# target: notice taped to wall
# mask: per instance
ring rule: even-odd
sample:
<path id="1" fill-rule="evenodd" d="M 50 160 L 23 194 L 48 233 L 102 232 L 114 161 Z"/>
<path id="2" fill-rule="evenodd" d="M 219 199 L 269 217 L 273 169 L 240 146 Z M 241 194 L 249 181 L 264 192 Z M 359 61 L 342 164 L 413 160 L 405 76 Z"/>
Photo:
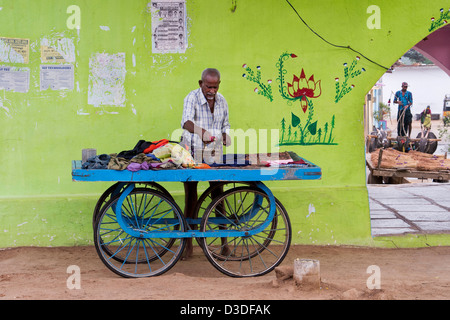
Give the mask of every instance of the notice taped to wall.
<path id="1" fill-rule="evenodd" d="M 186 20 L 186 5 L 184 0 L 173 0 L 157 1 L 151 1 L 152 33 L 152 53 L 185 53 L 187 45 Z"/>
<path id="2" fill-rule="evenodd" d="M 89 61 L 90 74 L 89 76 L 88 99 L 88 104 L 98 107 L 102 105 L 119 106 L 125 106 L 126 97 L 124 84 L 126 74 L 125 53 L 110 54 L 104 53 L 97 53 L 92 55 Z"/>
<path id="3" fill-rule="evenodd" d="M 11 38 L 0 37 L 0 61 L 8 63 L 18 63 L 29 64 L 29 39 Z"/>
<path id="4" fill-rule="evenodd" d="M 22 93 L 28 92 L 29 88 L 30 78 L 30 72 L 28 68 L 21 68 L 5 66 L 0 66 L 0 89 L 7 90 L 5 91 L 24 92 Z"/>
<path id="5" fill-rule="evenodd" d="M 64 35 L 60 33 L 58 34 L 53 34 L 45 37 L 41 39 L 40 51 L 41 53 L 41 62 L 44 63 L 75 63 L 75 47 L 73 39 L 64 36 Z"/>
<path id="6" fill-rule="evenodd" d="M 46 90 L 49 88 L 53 90 L 62 90 L 66 89 L 69 90 L 73 90 L 74 86 L 74 69 L 73 65 L 40 65 L 40 91 Z"/>

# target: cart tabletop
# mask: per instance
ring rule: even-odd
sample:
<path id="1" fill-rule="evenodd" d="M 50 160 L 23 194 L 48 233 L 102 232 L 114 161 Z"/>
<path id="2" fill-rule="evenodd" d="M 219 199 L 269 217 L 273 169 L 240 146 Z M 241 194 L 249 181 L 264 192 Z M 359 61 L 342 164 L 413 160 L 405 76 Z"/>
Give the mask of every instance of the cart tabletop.
<path id="1" fill-rule="evenodd" d="M 303 158 L 306 164 L 298 165 L 282 165 L 275 167 L 257 167 L 253 166 L 231 167 L 214 167 L 206 169 L 185 168 L 181 169 L 160 169 L 132 171 L 126 170 L 94 169 L 82 169 L 81 164 L 81 160 L 72 160 L 72 177 L 73 181 L 83 181 L 87 182 L 104 181 L 143 182 L 177 182 L 200 181 L 264 181 L 287 180 L 317 180 L 322 178 L 321 168 Z"/>

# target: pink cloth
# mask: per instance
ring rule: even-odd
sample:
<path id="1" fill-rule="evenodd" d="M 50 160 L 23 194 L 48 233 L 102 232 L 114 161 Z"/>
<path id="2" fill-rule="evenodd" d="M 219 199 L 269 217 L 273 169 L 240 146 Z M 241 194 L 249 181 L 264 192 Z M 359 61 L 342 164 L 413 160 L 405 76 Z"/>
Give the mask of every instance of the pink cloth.
<path id="1" fill-rule="evenodd" d="M 138 163 L 131 163 L 127 166 L 127 170 L 134 172 L 141 170 L 149 170 L 150 167 L 148 163 L 144 161 L 142 164 Z"/>

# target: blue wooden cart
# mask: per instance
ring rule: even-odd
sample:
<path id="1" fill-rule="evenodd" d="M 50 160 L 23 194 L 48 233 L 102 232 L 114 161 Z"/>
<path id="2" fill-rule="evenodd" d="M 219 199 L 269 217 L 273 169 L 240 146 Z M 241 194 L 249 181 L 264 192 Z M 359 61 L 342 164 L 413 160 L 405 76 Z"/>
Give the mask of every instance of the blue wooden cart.
<path id="1" fill-rule="evenodd" d="M 234 277 L 260 276 L 269 272 L 282 262 L 289 249 L 291 238 L 291 227 L 287 211 L 262 181 L 293 180 L 313 180 L 321 178 L 321 168 L 304 159 L 305 164 L 274 167 L 232 167 L 216 169 L 177 169 L 141 170 L 136 172 L 101 169 L 81 169 L 81 161 L 73 161 L 72 168 L 73 181 L 110 181 L 115 183 L 105 191 L 98 201 L 94 210 L 93 221 L 95 247 L 101 260 L 111 270 L 122 277 L 146 277 L 159 275 L 169 270 L 181 258 L 187 238 L 195 238 L 214 267 L 227 275 Z M 194 218 L 185 218 L 182 211 L 169 192 L 157 182 L 186 182 L 189 181 L 214 181 L 218 183 L 205 190 L 198 200 Z"/>

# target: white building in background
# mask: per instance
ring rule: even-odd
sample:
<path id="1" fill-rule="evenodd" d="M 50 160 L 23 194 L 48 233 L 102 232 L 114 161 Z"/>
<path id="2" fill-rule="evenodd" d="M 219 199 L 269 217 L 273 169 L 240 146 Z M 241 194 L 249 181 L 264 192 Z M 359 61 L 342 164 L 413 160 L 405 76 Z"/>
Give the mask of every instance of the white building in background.
<path id="1" fill-rule="evenodd" d="M 443 102 L 446 94 L 450 94 L 450 76 L 437 66 L 433 65 L 410 65 L 406 66 L 397 66 L 392 73 L 385 73 L 380 80 L 382 95 L 382 102 L 387 104 L 389 99 L 391 99 L 391 118 L 396 119 L 398 106 L 392 103 L 396 91 L 401 90 L 401 86 L 402 82 L 407 82 L 409 86 L 408 89 L 413 94 L 413 102 L 412 111 L 414 121 L 415 115 L 420 113 L 429 105 L 433 114 L 440 114 L 440 119 L 442 119 L 443 106 Z"/>

